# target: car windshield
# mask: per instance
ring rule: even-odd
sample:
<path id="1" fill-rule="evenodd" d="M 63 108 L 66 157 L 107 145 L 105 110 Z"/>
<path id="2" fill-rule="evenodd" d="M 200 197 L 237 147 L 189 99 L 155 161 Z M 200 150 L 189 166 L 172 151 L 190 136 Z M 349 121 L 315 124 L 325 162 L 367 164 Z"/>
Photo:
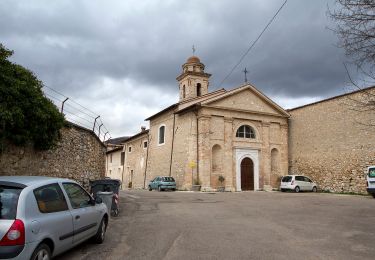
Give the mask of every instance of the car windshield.
<path id="1" fill-rule="evenodd" d="M 174 182 L 175 181 L 173 177 L 164 177 L 163 176 L 162 181 L 169 182 Z"/>
<path id="2" fill-rule="evenodd" d="M 375 168 L 370 168 L 369 171 L 369 175 L 368 173 L 369 177 L 375 177 Z"/>
<path id="3" fill-rule="evenodd" d="M 282 182 L 291 182 L 292 178 L 292 176 L 285 176 L 282 178 Z"/>
<path id="4" fill-rule="evenodd" d="M 6 186 L 0 185 L 0 219 L 4 219 L 11 220 L 16 218 L 18 201 L 19 196 L 22 190 L 21 188 Z"/>

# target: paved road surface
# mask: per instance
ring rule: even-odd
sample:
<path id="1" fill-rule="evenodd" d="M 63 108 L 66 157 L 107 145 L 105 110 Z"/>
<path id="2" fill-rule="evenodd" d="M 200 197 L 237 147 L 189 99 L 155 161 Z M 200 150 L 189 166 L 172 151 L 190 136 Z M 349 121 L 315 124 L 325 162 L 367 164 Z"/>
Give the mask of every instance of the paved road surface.
<path id="1" fill-rule="evenodd" d="M 207 193 L 128 191 L 122 193 L 123 198 L 121 202 L 122 211 L 120 216 L 111 220 L 105 243 L 101 245 L 86 243 L 57 258 L 58 260 L 85 259 L 281 259 L 375 259 L 375 200 L 369 197 L 305 193 L 248 192 L 238 193 Z"/>

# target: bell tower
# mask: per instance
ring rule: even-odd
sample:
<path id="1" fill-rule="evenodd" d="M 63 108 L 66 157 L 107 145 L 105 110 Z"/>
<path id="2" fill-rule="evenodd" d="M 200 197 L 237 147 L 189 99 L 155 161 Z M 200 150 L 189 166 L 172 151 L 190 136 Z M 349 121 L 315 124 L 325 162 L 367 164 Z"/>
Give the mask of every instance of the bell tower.
<path id="1" fill-rule="evenodd" d="M 209 80 L 210 74 L 204 72 L 205 66 L 200 60 L 197 56 L 190 56 L 187 60 L 182 66 L 182 73 L 176 79 L 179 84 L 180 102 L 186 100 L 204 95 L 208 93 Z"/>

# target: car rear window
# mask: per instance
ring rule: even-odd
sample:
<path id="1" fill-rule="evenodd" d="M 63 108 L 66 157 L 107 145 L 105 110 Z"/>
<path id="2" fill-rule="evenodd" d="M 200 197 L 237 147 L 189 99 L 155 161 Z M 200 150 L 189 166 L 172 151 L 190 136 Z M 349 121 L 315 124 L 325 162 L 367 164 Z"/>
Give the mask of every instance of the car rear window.
<path id="1" fill-rule="evenodd" d="M 282 178 L 282 182 L 291 182 L 292 178 L 292 176 L 285 176 Z"/>
<path id="2" fill-rule="evenodd" d="M 369 171 L 369 177 L 375 177 L 375 168 L 370 168 Z"/>
<path id="3" fill-rule="evenodd" d="M 8 220 L 15 219 L 17 214 L 17 209 L 19 196 L 22 190 L 22 188 L 7 186 L 0 185 L 0 219 L 6 219 Z"/>
<path id="4" fill-rule="evenodd" d="M 162 180 L 166 182 L 174 182 L 175 181 L 173 177 L 163 177 Z"/>

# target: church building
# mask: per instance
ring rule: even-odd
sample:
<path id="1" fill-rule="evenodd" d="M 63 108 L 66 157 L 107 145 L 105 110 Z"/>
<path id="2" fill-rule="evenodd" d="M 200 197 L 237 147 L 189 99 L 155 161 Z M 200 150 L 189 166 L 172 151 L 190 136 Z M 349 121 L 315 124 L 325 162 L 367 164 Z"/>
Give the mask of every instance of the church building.
<path id="1" fill-rule="evenodd" d="M 203 191 L 214 191 L 220 186 L 225 186 L 225 190 L 230 191 L 256 190 L 278 188 L 280 176 L 288 174 L 288 123 L 289 113 L 274 102 L 253 86 L 249 84 L 245 84 L 229 91 L 222 89 L 210 92 L 209 83 L 210 74 L 205 72 L 205 66 L 197 56 L 191 56 L 182 66 L 182 73 L 177 77 L 179 94 L 178 102 L 147 118 L 150 124 L 150 128 L 139 133 L 125 141 L 124 146 L 125 157 L 123 182 L 133 188 L 147 188 L 148 182 L 158 176 L 173 176 L 179 189 L 190 190 L 193 184 L 199 183 Z M 224 182 L 219 182 L 219 176 L 224 176 Z"/>

